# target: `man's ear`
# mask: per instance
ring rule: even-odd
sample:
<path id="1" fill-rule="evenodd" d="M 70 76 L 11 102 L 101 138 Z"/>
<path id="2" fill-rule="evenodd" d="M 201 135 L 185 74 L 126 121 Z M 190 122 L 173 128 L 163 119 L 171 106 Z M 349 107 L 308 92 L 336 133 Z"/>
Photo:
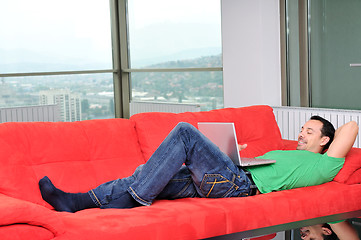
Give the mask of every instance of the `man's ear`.
<path id="1" fill-rule="evenodd" d="M 321 137 L 321 141 L 320 145 L 323 146 L 324 146 L 330 141 L 330 137 L 326 136 L 322 136 L 324 137 Z"/>
<path id="2" fill-rule="evenodd" d="M 332 232 L 329 228 L 325 227 L 322 227 L 322 233 L 325 235 L 331 235 L 332 233 Z"/>

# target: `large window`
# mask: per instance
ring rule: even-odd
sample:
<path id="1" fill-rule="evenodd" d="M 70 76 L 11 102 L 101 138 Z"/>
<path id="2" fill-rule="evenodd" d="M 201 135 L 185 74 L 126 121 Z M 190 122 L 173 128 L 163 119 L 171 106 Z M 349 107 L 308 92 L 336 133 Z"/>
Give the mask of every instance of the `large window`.
<path id="1" fill-rule="evenodd" d="M 61 121 L 69 121 L 89 119 L 114 117 L 114 94 L 112 70 L 112 56 L 109 1 L 87 0 L 79 0 L 75 1 L 67 0 L 59 1 L 37 0 L 0 1 L 0 108 L 13 108 L 26 106 L 49 105 L 57 105 Z"/>
<path id="2" fill-rule="evenodd" d="M 360 80 L 361 72 L 361 33 L 359 30 L 361 26 L 361 1 L 357 0 L 342 1 L 332 0 L 301 0 L 297 1 L 285 0 L 285 10 L 287 58 L 287 67 L 288 105 L 297 106 L 329 108 L 350 109 L 361 110 L 361 97 L 360 93 L 361 88 Z"/>
<path id="3" fill-rule="evenodd" d="M 59 1 L 37 0 L 0 1 L 0 108 L 34 107 L 56 105 L 60 121 L 68 121 L 129 116 L 129 103 L 133 101 L 143 102 L 182 103 L 195 104 L 206 110 L 223 107 L 221 31 L 220 0 L 179 1 L 113 0 L 105 1 L 93 0 Z"/>
<path id="4" fill-rule="evenodd" d="M 222 53 L 221 46 L 221 13 L 219 0 L 178 0 L 174 1 L 162 0 L 133 0 L 128 2 L 128 15 L 129 23 L 128 27 L 129 49 L 129 61 L 131 85 L 131 101 L 147 101 L 185 103 L 199 104 L 202 110 L 206 110 L 223 107 Z"/>

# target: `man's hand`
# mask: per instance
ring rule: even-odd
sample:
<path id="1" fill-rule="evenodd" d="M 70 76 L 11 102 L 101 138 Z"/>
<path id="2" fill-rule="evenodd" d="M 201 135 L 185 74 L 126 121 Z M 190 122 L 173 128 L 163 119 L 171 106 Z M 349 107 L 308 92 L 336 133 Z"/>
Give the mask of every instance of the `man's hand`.
<path id="1" fill-rule="evenodd" d="M 238 144 L 239 148 L 240 151 L 246 148 L 247 146 L 247 144 Z"/>

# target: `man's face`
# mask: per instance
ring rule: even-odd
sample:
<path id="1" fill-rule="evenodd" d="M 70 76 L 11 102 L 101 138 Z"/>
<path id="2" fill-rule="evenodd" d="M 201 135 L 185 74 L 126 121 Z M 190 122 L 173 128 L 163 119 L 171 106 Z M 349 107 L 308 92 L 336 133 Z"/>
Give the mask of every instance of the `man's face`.
<path id="1" fill-rule="evenodd" d="M 298 136 L 298 143 L 297 150 L 305 150 L 317 153 L 321 152 L 324 145 L 328 142 L 329 138 L 324 136 L 323 138 L 322 135 L 321 130 L 324 124 L 320 121 L 316 120 L 308 120 L 304 125 L 301 130 L 301 131 Z"/>
<path id="2" fill-rule="evenodd" d="M 331 230 L 322 226 L 320 223 L 319 225 L 315 225 L 306 227 L 300 228 L 301 239 L 308 240 L 322 240 L 324 239 L 323 235 L 328 235 L 332 234 Z"/>

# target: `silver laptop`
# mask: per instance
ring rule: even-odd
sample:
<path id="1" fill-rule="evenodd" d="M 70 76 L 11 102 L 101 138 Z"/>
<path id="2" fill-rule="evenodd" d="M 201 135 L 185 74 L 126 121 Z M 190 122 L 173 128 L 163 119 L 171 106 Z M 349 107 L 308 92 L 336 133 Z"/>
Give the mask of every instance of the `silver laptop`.
<path id="1" fill-rule="evenodd" d="M 198 122 L 198 128 L 200 131 L 202 133 L 216 145 L 220 148 L 221 151 L 227 154 L 234 163 L 238 166 L 248 166 L 261 165 L 275 163 L 275 160 L 252 158 L 248 158 L 240 157 L 239 148 L 235 130 L 234 123 L 205 122 Z"/>

